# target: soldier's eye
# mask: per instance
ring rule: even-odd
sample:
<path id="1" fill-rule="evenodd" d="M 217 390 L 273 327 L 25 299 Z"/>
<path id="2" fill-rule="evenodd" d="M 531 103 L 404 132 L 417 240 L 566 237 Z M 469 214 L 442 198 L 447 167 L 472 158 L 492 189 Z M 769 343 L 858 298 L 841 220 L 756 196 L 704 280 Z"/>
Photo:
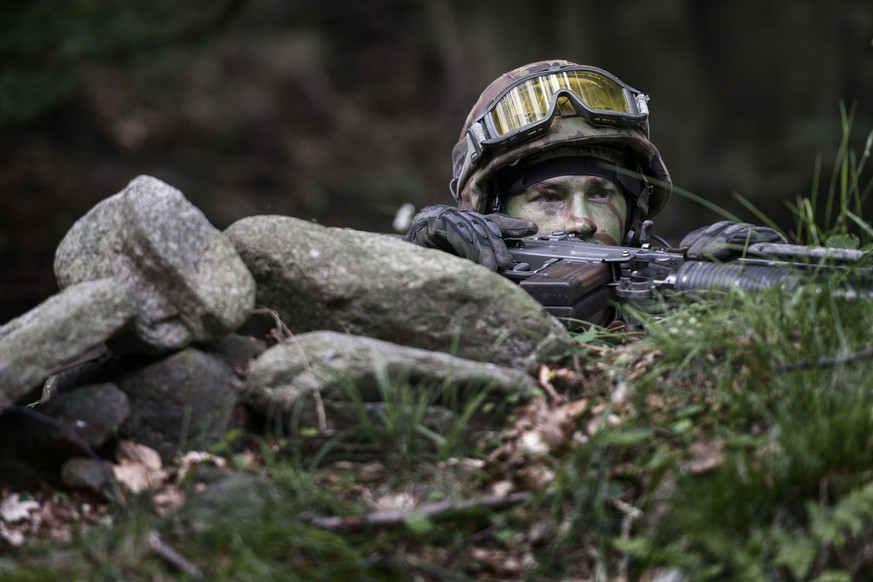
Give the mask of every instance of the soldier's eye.
<path id="1" fill-rule="evenodd" d="M 562 201 L 563 199 L 559 194 L 552 192 L 544 192 L 539 194 L 533 198 L 534 201 L 542 203 L 557 203 Z"/>

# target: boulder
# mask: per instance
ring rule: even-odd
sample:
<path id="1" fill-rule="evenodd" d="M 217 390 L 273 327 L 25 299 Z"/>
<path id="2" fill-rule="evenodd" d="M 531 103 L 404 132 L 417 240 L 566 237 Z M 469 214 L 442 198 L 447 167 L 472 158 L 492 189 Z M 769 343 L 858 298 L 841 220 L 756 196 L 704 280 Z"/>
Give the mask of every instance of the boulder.
<path id="1" fill-rule="evenodd" d="M 397 393 L 397 387 L 410 386 L 429 405 L 456 413 L 461 412 L 466 404 L 481 396 L 484 400 L 506 406 L 487 407 L 496 418 L 539 391 L 536 384 L 524 371 L 460 358 L 443 353 L 402 346 L 372 338 L 327 331 L 300 334 L 270 348 L 253 363 L 247 376 L 243 402 L 252 410 L 266 419 L 268 426 L 319 427 L 319 405 L 324 407 L 330 429 L 344 428 L 359 419 L 355 405 L 371 411 L 383 406 L 411 404 Z M 375 407 L 369 403 L 382 403 Z"/>
<path id="2" fill-rule="evenodd" d="M 263 475 L 237 472 L 202 464 L 193 469 L 193 474 L 185 479 L 190 484 L 187 490 L 188 500 L 177 518 L 188 525 L 195 531 L 204 531 L 211 527 L 240 528 L 264 517 L 265 513 L 280 499 L 273 484 Z"/>
<path id="3" fill-rule="evenodd" d="M 73 225 L 57 248 L 54 269 L 61 289 L 85 281 L 113 278 L 123 285 L 138 310 L 132 329 L 133 333 L 115 345 L 121 349 L 146 353 L 160 353 L 183 348 L 192 342 L 206 342 L 232 331 L 245 321 L 254 303 L 255 282 L 231 244 L 181 192 L 153 177 L 139 175 L 123 190 L 99 203 Z"/>
<path id="4" fill-rule="evenodd" d="M 233 370 L 237 376 L 244 377 L 249 365 L 268 347 L 265 341 L 235 333 L 231 333 L 207 344 L 197 346 L 201 350 L 221 357 Z"/>
<path id="5" fill-rule="evenodd" d="M 60 475 L 61 481 L 65 486 L 83 489 L 96 493 L 104 493 L 112 484 L 114 477 L 111 464 L 99 458 L 74 457 L 66 461 L 61 468 Z"/>
<path id="6" fill-rule="evenodd" d="M 42 440 L 52 438 L 67 441 L 73 446 L 77 446 L 77 442 L 81 442 L 93 448 L 99 448 L 117 433 L 118 429 L 131 412 L 127 395 L 111 383 L 79 387 L 71 391 L 58 394 L 46 403 L 34 408 L 40 412 L 65 423 L 77 433 L 74 443 L 67 431 L 41 426 L 41 436 L 34 435 L 34 440 Z"/>
<path id="7" fill-rule="evenodd" d="M 51 400 L 34 408 L 34 415 L 16 415 L 11 423 L 3 429 L 5 438 L 14 438 L 19 457 L 35 467 L 50 473 L 58 470 L 63 462 L 72 457 L 93 454 L 117 434 L 120 426 L 131 412 L 127 396 L 113 384 L 105 383 L 82 387 L 55 395 Z"/>
<path id="8" fill-rule="evenodd" d="M 259 304 L 276 310 L 294 334 L 324 329 L 377 338 L 407 346 L 452 353 L 463 358 L 525 368 L 541 357 L 545 348 L 572 341 L 567 330 L 538 303 L 509 280 L 474 263 L 437 250 L 418 247 L 392 236 L 323 226 L 284 216 L 257 216 L 239 220 L 225 231 L 257 281 L 257 297 Z"/>
<path id="9" fill-rule="evenodd" d="M 137 310 L 132 297 L 115 279 L 99 279 L 70 286 L 23 315 L 0 327 L 0 403 L 14 402 L 27 394 L 50 375 L 87 359 L 111 337 L 135 317 Z"/>
<path id="10" fill-rule="evenodd" d="M 170 462 L 178 452 L 210 446 L 221 439 L 227 428 L 238 391 L 238 379 L 229 365 L 218 355 L 204 352 L 194 348 L 188 348 L 113 379 L 130 400 L 131 412 L 119 432 L 123 438 L 149 446 L 159 452 L 164 463 Z"/>

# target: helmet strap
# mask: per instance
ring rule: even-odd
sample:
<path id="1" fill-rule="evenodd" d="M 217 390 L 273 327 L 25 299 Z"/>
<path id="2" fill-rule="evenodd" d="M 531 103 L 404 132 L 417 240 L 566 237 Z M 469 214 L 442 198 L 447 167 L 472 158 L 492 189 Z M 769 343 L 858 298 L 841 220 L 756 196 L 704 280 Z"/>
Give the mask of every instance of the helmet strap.
<path id="1" fill-rule="evenodd" d="M 654 191 L 654 187 L 648 180 L 643 171 L 642 167 L 638 164 L 637 169 L 638 178 L 634 181 L 640 186 L 639 190 L 635 192 L 626 187 L 625 191 L 631 193 L 628 197 L 629 201 L 628 208 L 629 213 L 627 221 L 627 230 L 625 238 L 625 245 L 630 246 L 638 246 L 643 220 L 648 216 L 649 206 L 649 199 Z"/>

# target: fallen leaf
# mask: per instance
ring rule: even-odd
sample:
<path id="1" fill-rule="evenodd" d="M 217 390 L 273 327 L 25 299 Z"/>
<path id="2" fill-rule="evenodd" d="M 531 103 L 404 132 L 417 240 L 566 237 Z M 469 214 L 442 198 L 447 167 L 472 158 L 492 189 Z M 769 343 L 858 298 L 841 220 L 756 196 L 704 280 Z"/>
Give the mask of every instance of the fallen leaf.
<path id="1" fill-rule="evenodd" d="M 696 474 L 704 473 L 718 467 L 724 462 L 725 457 L 723 449 L 723 443 L 719 441 L 699 441 L 692 444 L 690 448 L 691 457 L 686 466 L 689 472 Z"/>
<path id="2" fill-rule="evenodd" d="M 121 463 L 113 466 L 113 472 L 117 480 L 128 488 L 131 492 L 136 493 L 149 490 L 155 490 L 162 486 L 167 477 L 167 473 L 160 469 L 153 469 L 141 463 L 126 461 L 121 461 Z"/>
<path id="3" fill-rule="evenodd" d="M 184 492 L 175 486 L 171 486 L 154 494 L 152 498 L 152 504 L 157 514 L 162 517 L 175 513 L 184 505 L 186 498 Z"/>
<path id="4" fill-rule="evenodd" d="M 9 528 L 4 522 L 0 522 L 0 539 L 4 540 L 13 547 L 19 547 L 23 545 L 25 541 L 25 535 L 20 531 Z"/>
<path id="5" fill-rule="evenodd" d="M 168 477 L 168 473 L 162 467 L 160 456 L 155 450 L 145 445 L 128 441 L 120 441 L 116 453 L 120 463 L 113 465 L 113 472 L 116 479 L 134 493 L 150 490 L 155 490 L 162 486 Z"/>
<path id="6" fill-rule="evenodd" d="M 162 463 L 159 453 L 148 446 L 130 441 L 120 441 L 116 449 L 116 456 L 121 461 L 128 461 L 141 464 L 152 469 L 162 469 Z"/>
<path id="7" fill-rule="evenodd" d="M 10 524 L 24 520 L 30 517 L 31 513 L 37 511 L 40 507 L 39 503 L 33 500 L 21 500 L 18 493 L 11 493 L 0 504 L 0 518 L 5 522 Z"/>
<path id="8" fill-rule="evenodd" d="M 184 480 L 191 468 L 197 465 L 209 462 L 217 467 L 222 468 L 227 467 L 227 459 L 210 453 L 199 451 L 189 451 L 179 459 L 176 480 L 177 484 Z"/>
<path id="9" fill-rule="evenodd" d="M 519 469 L 533 461 L 542 461 L 558 454 L 567 447 L 572 447 L 576 442 L 574 435 L 577 431 L 579 418 L 588 410 L 588 401 L 583 399 L 557 404 L 542 397 L 531 400 L 528 404 L 518 410 L 518 415 L 514 424 L 502 434 L 504 443 L 489 455 L 486 464 L 486 471 L 495 475 L 511 467 L 517 477 L 521 476 Z M 523 481 L 542 483 L 547 483 L 555 476 L 549 469 L 538 472 L 534 470 Z"/>

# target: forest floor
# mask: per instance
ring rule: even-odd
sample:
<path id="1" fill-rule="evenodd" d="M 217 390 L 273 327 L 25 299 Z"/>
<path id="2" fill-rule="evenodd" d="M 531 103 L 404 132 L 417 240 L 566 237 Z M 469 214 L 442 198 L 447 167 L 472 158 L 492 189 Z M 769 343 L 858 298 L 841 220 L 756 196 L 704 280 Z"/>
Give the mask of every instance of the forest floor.
<path id="1" fill-rule="evenodd" d="M 863 580 L 873 573 L 873 353 L 870 349 L 873 304 L 848 298 L 831 284 L 690 302 L 669 315 L 650 321 L 644 335 L 618 336 L 594 329 L 579 335 L 575 352 L 536 371 L 543 394 L 520 406 L 503 427 L 480 427 L 470 420 L 472 409 L 463 410 L 449 431 L 434 435 L 421 420 L 431 402 L 418 398 L 413 406 L 386 410 L 387 428 L 376 432 L 362 415 L 360 428 L 340 434 L 288 436 L 229 433 L 223 446 L 185 456 L 165 467 L 146 449 L 129 445 L 127 457 L 114 468 L 119 484 L 102 496 L 46 485 L 27 491 L 4 491 L 0 505 L 0 580 L 82 579 L 497 580 L 657 580 L 678 579 Z M 415 387 L 386 378 L 386 391 L 414 391 Z"/>

